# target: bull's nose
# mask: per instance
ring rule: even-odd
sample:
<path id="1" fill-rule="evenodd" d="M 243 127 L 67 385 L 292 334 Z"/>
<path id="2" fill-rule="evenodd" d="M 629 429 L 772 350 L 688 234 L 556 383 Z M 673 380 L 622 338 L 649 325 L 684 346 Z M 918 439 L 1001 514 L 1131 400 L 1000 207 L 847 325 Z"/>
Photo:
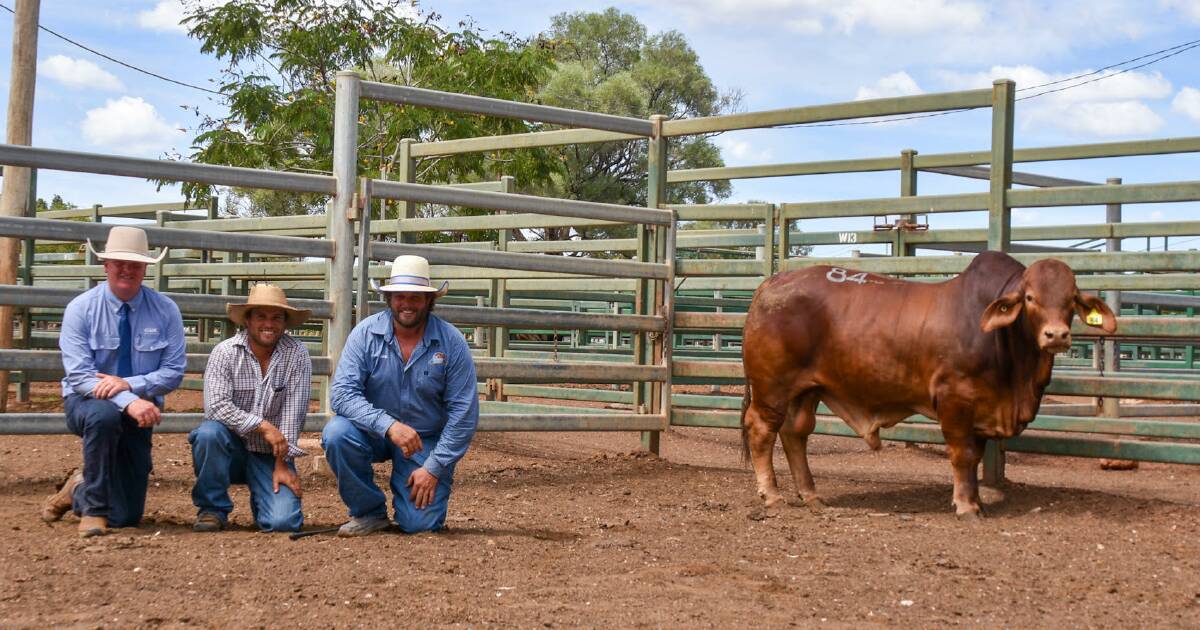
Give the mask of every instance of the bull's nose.
<path id="1" fill-rule="evenodd" d="M 1043 330 L 1044 340 L 1045 345 L 1052 345 L 1056 346 L 1070 343 L 1070 332 L 1069 328 L 1064 327 L 1062 328 L 1047 328 Z"/>

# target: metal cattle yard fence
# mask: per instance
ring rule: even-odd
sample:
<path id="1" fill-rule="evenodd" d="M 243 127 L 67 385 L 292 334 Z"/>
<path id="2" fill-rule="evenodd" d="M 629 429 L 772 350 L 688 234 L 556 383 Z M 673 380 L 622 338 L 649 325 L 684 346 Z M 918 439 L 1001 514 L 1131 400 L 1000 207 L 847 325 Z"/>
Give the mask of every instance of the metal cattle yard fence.
<path id="1" fill-rule="evenodd" d="M 681 120 L 627 118 L 363 81 L 353 72 L 338 74 L 333 175 L 311 175 L 0 145 L 0 164 L 324 195 L 330 199 L 324 216 L 217 219 L 215 201 L 200 215 L 177 206 L 99 207 L 0 220 L 0 235 L 25 239 L 21 286 L 0 288 L 0 303 L 22 308 L 20 349 L 0 351 L 0 369 L 19 370 L 19 387 L 62 375 L 53 328 L 57 311 L 102 274 L 96 262 L 74 253 L 34 254 L 34 244 L 105 240 L 104 216 L 145 218 L 152 245 L 175 249 L 153 272 L 153 284 L 179 304 L 190 329 L 188 374 L 201 373 L 213 338 L 230 334 L 223 308 L 257 280 L 272 280 L 314 313 L 315 323 L 300 334 L 313 352 L 320 412 L 310 415 L 309 431 L 328 420 L 328 378 L 353 324 L 382 305 L 371 301 L 370 279 L 387 276 L 385 263 L 400 253 L 425 255 L 454 290 L 437 307 L 438 313 L 464 330 L 474 347 L 484 401 L 481 431 L 641 431 L 643 446 L 657 452 L 661 433 L 670 426 L 738 427 L 741 397 L 720 388 L 741 383 L 740 331 L 753 289 L 771 274 L 819 263 L 935 281 L 965 269 L 969 253 L 990 249 L 1010 252 L 1024 263 L 1052 255 L 1072 265 L 1082 289 L 1099 290 L 1120 315 L 1115 336 L 1078 326 L 1073 352 L 1060 356 L 1049 396 L 1083 397 L 1087 402 L 1048 403 L 1025 435 L 988 447 L 985 480 L 1002 478 L 1005 450 L 1200 464 L 1200 408 L 1200 375 L 1196 368 L 1200 253 L 1193 251 L 1121 252 L 1121 239 L 1200 235 L 1200 222 L 1121 223 L 1121 204 L 1200 201 L 1200 181 L 1125 185 L 1112 178 L 1103 184 L 1014 172 L 1013 163 L 1200 152 L 1200 137 L 1013 150 L 1014 84 L 998 80 L 991 89 L 904 97 Z M 667 172 L 670 137 L 872 117 L 991 108 L 991 146 L 987 150 L 931 155 L 906 150 L 892 157 Z M 416 182 L 417 161 L 442 156 L 605 142 L 644 142 L 648 163 L 647 208 L 519 195 L 513 179 L 438 187 Z M 357 110 L 362 99 L 522 119 L 574 128 L 426 143 L 403 141 L 396 181 L 357 176 Z M 884 171 L 900 173 L 899 197 L 791 203 L 667 206 L 666 187 L 677 182 Z M 1104 223 L 1013 229 L 1012 208 L 1105 205 Z M 634 224 L 633 238 L 529 241 L 513 237 L 521 229 Z M 935 195 L 916 194 L 919 172 L 987 180 L 987 192 Z M 0 433 L 64 433 L 61 414 L 0 414 Z M 942 436 L 931 420 L 917 416 L 881 434 L 884 439 L 939 443 Z M 986 211 L 987 227 L 931 230 L 920 220 L 931 213 Z M 846 244 L 888 247 L 889 256 L 820 257 L 796 255 L 801 247 Z M 869 231 L 802 232 L 804 220 L 882 216 Z M 416 233 L 494 231 L 492 241 L 416 245 Z M 422 203 L 492 210 L 484 216 L 419 216 Z M 166 414 L 163 431 L 186 431 L 202 419 L 195 414 Z M 817 433 L 853 435 L 851 429 L 822 408 Z M 1036 243 L 1062 240 L 1104 241 L 1106 252 Z M 737 229 L 693 229 L 700 221 L 754 226 Z M 1148 405 L 1118 405 L 1122 397 L 1156 401 Z M 952 255 L 917 255 L 923 249 Z M 202 387 L 193 376 L 183 386 Z"/>

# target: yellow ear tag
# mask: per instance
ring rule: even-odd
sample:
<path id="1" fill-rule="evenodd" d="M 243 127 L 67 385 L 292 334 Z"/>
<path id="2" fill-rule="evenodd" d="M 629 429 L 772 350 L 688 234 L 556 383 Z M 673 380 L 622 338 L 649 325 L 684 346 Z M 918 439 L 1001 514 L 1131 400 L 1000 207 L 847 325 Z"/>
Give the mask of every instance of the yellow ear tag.
<path id="1" fill-rule="evenodd" d="M 1103 323 L 1103 316 L 1097 309 L 1093 308 L 1087 315 L 1085 320 L 1088 325 L 1095 326 L 1101 326 Z"/>

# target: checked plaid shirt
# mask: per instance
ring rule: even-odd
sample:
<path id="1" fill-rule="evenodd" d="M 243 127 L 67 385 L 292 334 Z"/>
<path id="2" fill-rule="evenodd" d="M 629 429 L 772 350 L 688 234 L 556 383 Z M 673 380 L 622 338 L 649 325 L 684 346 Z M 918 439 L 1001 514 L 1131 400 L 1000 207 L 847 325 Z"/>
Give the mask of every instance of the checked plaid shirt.
<path id="1" fill-rule="evenodd" d="M 260 365 L 249 346 L 245 329 L 219 344 L 211 352 L 204 375 L 204 404 L 206 417 L 221 423 L 242 437 L 248 450 L 259 453 L 272 453 L 270 446 L 256 430 L 262 421 L 266 421 L 278 428 L 289 444 L 289 458 L 307 455 L 298 445 L 299 434 L 303 427 L 309 406 L 312 366 L 307 347 L 285 333 L 274 349 L 266 375 L 261 374 Z"/>

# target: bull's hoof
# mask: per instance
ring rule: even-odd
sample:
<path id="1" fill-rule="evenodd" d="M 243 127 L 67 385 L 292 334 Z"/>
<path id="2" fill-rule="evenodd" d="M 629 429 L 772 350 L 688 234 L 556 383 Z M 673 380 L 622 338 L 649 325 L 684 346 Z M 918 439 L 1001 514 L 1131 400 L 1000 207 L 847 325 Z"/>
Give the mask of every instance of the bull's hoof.
<path id="1" fill-rule="evenodd" d="M 774 495 L 760 495 L 763 500 L 764 507 L 769 508 L 775 508 L 783 503 L 783 496 L 776 494 Z"/>
<path id="2" fill-rule="evenodd" d="M 966 512 L 961 512 L 956 514 L 957 519 L 962 522 L 979 522 L 983 517 L 981 512 L 973 511 L 968 511 Z"/>
<path id="3" fill-rule="evenodd" d="M 1100 459 L 1100 468 L 1104 470 L 1136 470 L 1139 466 L 1139 462 L 1135 460 L 1105 459 Z"/>
<path id="4" fill-rule="evenodd" d="M 826 510 L 827 506 L 818 495 L 806 496 L 800 496 L 805 506 L 810 509 L 816 511 Z"/>

